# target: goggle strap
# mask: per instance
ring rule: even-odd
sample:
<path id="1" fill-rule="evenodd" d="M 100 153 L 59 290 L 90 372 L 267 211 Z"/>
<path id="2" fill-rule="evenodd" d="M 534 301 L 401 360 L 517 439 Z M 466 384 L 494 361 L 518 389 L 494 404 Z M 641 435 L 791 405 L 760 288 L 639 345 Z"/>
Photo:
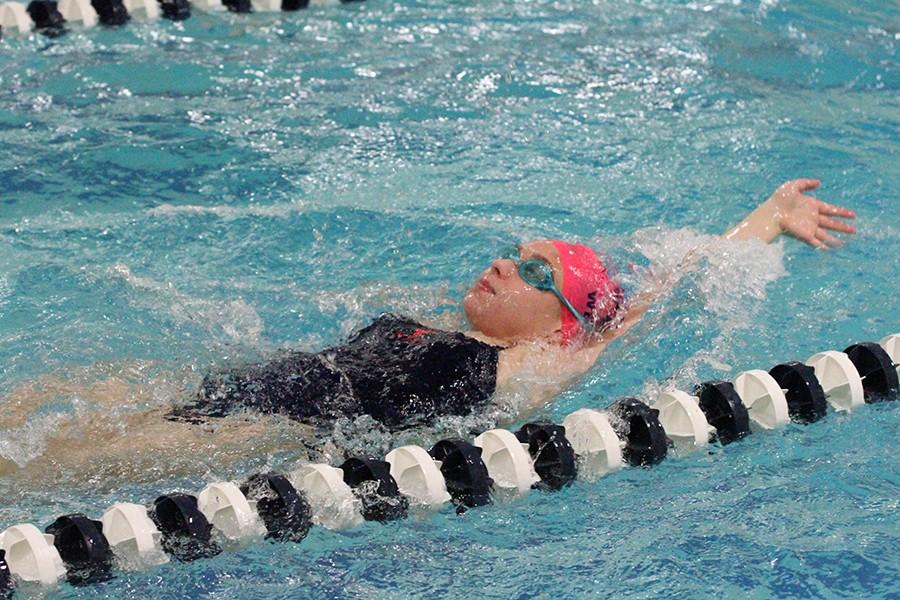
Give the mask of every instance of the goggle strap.
<path id="1" fill-rule="evenodd" d="M 589 331 L 592 329 L 586 320 L 562 294 L 554 284 L 551 290 L 558 299 L 569 311 L 577 320 L 584 331 Z"/>

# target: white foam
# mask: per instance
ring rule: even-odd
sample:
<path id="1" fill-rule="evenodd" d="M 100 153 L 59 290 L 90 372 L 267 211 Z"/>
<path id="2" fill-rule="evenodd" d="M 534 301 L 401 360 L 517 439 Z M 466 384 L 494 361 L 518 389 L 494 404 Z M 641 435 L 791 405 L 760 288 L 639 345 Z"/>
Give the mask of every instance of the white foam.
<path id="1" fill-rule="evenodd" d="M 13 462 L 22 469 L 30 462 L 44 453 L 49 439 L 57 430 L 62 422 L 72 418 L 72 414 L 54 413 L 42 415 L 30 415 L 21 426 L 0 431 L 0 457 Z"/>
<path id="2" fill-rule="evenodd" d="M 241 298 L 225 301 L 216 301 L 203 298 L 197 298 L 178 290 L 169 282 L 160 282 L 150 278 L 134 275 L 128 266 L 120 262 L 111 267 L 112 274 L 121 278 L 133 287 L 152 293 L 156 297 L 149 303 L 150 307 L 157 310 L 164 306 L 178 323 L 202 324 L 213 336 L 221 341 L 256 346 L 260 346 L 263 327 L 263 321 L 253 307 Z"/>
<path id="3" fill-rule="evenodd" d="M 2 302 L 11 295 L 12 291 L 9 281 L 8 275 L 0 275 L 0 302 Z"/>
<path id="4" fill-rule="evenodd" d="M 339 290 L 313 290 L 297 289 L 295 294 L 299 300 L 315 304 L 318 310 L 324 315 L 334 317 L 340 313 L 342 317 L 338 337 L 343 340 L 362 327 L 368 325 L 373 315 L 385 311 L 423 321 L 428 321 L 427 316 L 445 309 L 458 315 L 458 302 L 451 298 L 448 286 L 413 285 L 402 285 L 390 282 L 370 281 L 351 288 Z M 444 329 L 462 328 L 465 324 L 461 319 L 451 322 L 444 317 L 440 323 L 425 323 Z M 334 343 L 334 340 L 320 340 L 310 338 L 303 342 L 311 345 L 317 343 L 326 344 Z"/>
<path id="5" fill-rule="evenodd" d="M 676 381 L 693 384 L 697 382 L 700 371 L 708 367 L 723 373 L 733 371 L 732 363 L 736 358 L 732 337 L 735 332 L 756 325 L 756 317 L 766 297 L 766 289 L 769 284 L 786 274 L 783 259 L 783 247 L 782 243 L 768 244 L 757 240 L 747 241 L 734 241 L 685 229 L 673 230 L 662 227 L 652 227 L 637 231 L 633 238 L 637 249 L 652 261 L 652 266 L 644 274 L 645 285 L 652 287 L 669 287 L 678 283 L 683 277 L 689 287 L 688 302 L 699 302 L 704 310 L 695 318 L 699 331 L 715 327 L 718 333 L 709 344 L 689 357 L 672 378 Z"/>
<path id="6" fill-rule="evenodd" d="M 249 216 L 275 217 L 283 218 L 308 209 L 307 204 L 300 202 L 292 202 L 290 203 L 279 203 L 268 205 L 235 206 L 229 205 L 174 205 L 165 203 L 147 210 L 146 214 L 150 216 L 170 216 L 186 214 L 205 215 L 213 215 L 228 220 Z"/>

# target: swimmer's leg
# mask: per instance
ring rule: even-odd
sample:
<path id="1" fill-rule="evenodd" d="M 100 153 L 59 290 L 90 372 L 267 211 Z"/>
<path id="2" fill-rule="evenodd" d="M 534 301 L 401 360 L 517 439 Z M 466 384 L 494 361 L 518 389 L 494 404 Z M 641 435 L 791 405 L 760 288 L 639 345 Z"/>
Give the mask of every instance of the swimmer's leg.
<path id="1" fill-rule="evenodd" d="M 315 433 L 311 427 L 281 417 L 259 416 L 233 416 L 200 426 L 166 420 L 161 409 L 109 418 L 94 413 L 82 415 L 62 425 L 48 438 L 41 454 L 21 466 L 6 461 L 0 468 L 5 476 L 15 477 L 19 485 L 26 488 L 88 485 L 93 489 L 104 488 L 113 489 L 124 483 L 148 483 L 182 476 L 200 480 L 212 473 L 224 478 L 241 477 L 253 469 L 264 468 L 272 462 L 292 463 L 309 459 Z"/>
<path id="2" fill-rule="evenodd" d="M 0 413 L 0 476 L 15 478 L 17 487 L 40 488 L 63 483 L 69 486 L 83 482 L 87 485 L 116 487 L 116 483 L 152 481 L 180 475 L 202 476 L 210 472 L 225 472 L 239 463 L 250 464 L 255 456 L 264 462 L 274 455 L 284 458 L 308 456 L 308 448 L 315 445 L 315 433 L 311 427 L 280 417 L 236 415 L 225 419 L 212 419 L 202 425 L 170 422 L 163 415 L 174 399 L 183 395 L 183 389 L 193 387 L 190 380 L 167 373 L 161 382 L 148 375 L 148 364 L 113 365 L 96 365 L 59 376 L 47 376 L 21 386 L 0 399 L 0 404 L 8 409 Z"/>
<path id="3" fill-rule="evenodd" d="M 150 372 L 156 367 L 152 362 L 123 362 L 97 363 L 87 367 L 73 368 L 59 374 L 46 375 L 20 385 L 7 394 L 0 396 L 0 431 L 22 427 L 37 413 L 43 409 L 52 412 L 57 405 L 76 409 L 80 406 L 112 409 L 145 406 L 160 402 L 166 397 L 173 397 L 178 394 L 178 379 L 158 381 L 151 377 Z"/>

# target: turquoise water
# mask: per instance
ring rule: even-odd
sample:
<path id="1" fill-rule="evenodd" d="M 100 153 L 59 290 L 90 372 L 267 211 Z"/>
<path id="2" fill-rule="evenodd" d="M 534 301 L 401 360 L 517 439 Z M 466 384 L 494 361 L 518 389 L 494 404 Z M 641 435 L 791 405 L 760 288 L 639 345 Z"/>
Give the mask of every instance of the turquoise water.
<path id="1" fill-rule="evenodd" d="M 648 284 L 651 263 L 671 264 L 694 245 L 711 243 L 698 271 L 683 279 L 627 338 L 616 343 L 584 379 L 537 414 L 557 419 L 582 406 L 602 407 L 624 394 L 649 396 L 661 384 L 690 385 L 900 331 L 896 272 L 900 266 L 898 9 L 884 2 L 613 1 L 431 2 L 373 0 L 360 4 L 273 15 L 203 15 L 181 23 L 133 23 L 124 28 L 0 41 L 0 398 L 12 410 L 14 390 L 49 377 L 87 386 L 112 374 L 153 391 L 139 406 L 155 410 L 187 397 L 209 365 L 261 356 L 284 345 L 315 350 L 340 339 L 385 310 L 463 328 L 459 300 L 499 247 L 547 235 L 587 241 L 606 252 L 630 292 Z M 408 597 L 412 596 L 563 597 L 607 596 L 896 597 L 900 589 L 899 403 L 884 403 L 670 461 L 650 470 L 630 469 L 553 494 L 538 493 L 457 516 L 451 512 L 337 533 L 316 528 L 301 545 L 263 544 L 188 565 L 168 565 L 89 588 L 60 587 L 62 597 Z M 32 408 L 26 423 L 0 430 L 0 458 L 22 465 L 22 474 L 0 478 L 0 527 L 27 520 L 43 526 L 67 510 L 99 515 L 114 500 L 146 501 L 173 489 L 198 490 L 207 482 L 260 468 L 296 466 L 296 454 L 247 447 L 239 461 L 175 451 L 199 464 L 189 471 L 151 470 L 129 480 L 60 468 L 50 486 L 26 478 L 65 420 L 91 414 L 113 427 L 128 415 L 68 390 Z M 821 198 L 855 209 L 860 233 L 842 249 L 823 254 L 790 239 L 770 247 L 710 241 L 788 178 L 821 177 Z M 335 434 L 338 452 L 383 451 L 411 439 L 427 446 L 449 431 L 475 432 L 494 423 L 490 413 L 393 438 L 364 422 L 343 424 Z"/>

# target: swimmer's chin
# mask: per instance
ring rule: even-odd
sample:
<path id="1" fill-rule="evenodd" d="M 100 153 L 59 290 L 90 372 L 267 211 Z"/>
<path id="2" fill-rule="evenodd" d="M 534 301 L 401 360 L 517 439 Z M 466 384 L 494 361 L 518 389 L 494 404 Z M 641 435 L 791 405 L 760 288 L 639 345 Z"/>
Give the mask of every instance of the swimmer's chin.
<path id="1" fill-rule="evenodd" d="M 481 297 L 482 295 L 474 286 L 466 295 L 463 300 L 463 307 L 466 318 L 472 330 L 494 338 L 491 332 L 485 330 L 485 323 L 487 308 L 484 304 Z"/>

